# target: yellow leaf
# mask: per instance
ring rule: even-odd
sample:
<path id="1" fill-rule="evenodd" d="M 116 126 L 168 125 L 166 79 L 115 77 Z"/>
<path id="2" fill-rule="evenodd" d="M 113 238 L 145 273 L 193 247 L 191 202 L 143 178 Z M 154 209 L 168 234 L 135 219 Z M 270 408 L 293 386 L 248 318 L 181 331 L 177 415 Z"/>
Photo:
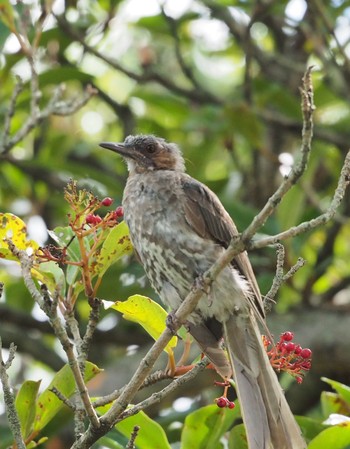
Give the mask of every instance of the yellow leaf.
<path id="1" fill-rule="evenodd" d="M 157 340 L 166 328 L 166 321 L 167 313 L 160 305 L 149 298 L 141 295 L 134 295 L 129 297 L 126 301 L 117 301 L 111 305 L 109 301 L 104 302 L 106 308 L 112 308 L 122 313 L 125 319 L 140 324 L 149 334 L 154 340 Z M 176 347 L 177 343 L 177 337 L 173 337 L 164 350 L 171 356 L 173 352 L 171 348 Z"/>
<path id="2" fill-rule="evenodd" d="M 0 258 L 3 258 L 13 260 L 17 260 L 10 250 L 8 244 L 6 240 L 10 239 L 17 248 L 21 250 L 31 250 L 32 252 L 36 251 L 39 247 L 38 243 L 32 240 L 27 240 L 27 231 L 25 223 L 21 219 L 14 215 L 10 213 L 0 213 Z"/>

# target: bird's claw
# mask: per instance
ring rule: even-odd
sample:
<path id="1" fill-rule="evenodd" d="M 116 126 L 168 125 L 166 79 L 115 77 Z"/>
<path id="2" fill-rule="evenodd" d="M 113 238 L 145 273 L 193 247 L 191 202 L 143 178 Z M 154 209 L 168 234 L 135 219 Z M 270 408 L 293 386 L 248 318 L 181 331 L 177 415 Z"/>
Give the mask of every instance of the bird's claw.
<path id="1" fill-rule="evenodd" d="M 166 327 L 171 331 L 173 335 L 177 335 L 178 324 L 178 320 L 176 316 L 176 311 L 172 311 L 167 315 L 166 322 Z"/>
<path id="2" fill-rule="evenodd" d="M 210 286 L 205 283 L 202 273 L 195 278 L 195 279 L 192 286 L 192 290 L 200 290 L 204 293 L 208 295 L 209 295 L 210 291 Z"/>

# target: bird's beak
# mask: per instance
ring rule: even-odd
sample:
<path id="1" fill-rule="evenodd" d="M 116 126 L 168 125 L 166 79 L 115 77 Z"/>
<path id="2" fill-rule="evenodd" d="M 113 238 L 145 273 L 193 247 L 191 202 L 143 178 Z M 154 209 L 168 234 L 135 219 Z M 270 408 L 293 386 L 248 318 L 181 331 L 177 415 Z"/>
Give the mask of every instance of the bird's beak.
<path id="1" fill-rule="evenodd" d="M 122 143 L 106 142 L 103 142 L 98 145 L 103 148 L 108 149 L 121 155 L 122 156 L 126 157 L 133 158 L 131 148 L 128 148 Z"/>

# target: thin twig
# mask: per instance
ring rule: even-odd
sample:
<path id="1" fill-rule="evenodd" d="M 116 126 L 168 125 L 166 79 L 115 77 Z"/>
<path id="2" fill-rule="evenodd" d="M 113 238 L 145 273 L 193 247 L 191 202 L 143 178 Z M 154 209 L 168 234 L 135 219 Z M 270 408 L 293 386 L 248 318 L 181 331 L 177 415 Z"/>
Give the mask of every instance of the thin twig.
<path id="1" fill-rule="evenodd" d="M 88 86 L 81 96 L 73 100 L 65 101 L 60 101 L 64 90 L 64 85 L 62 84 L 56 88 L 52 97 L 46 107 L 32 117 L 31 114 L 22 126 L 12 137 L 7 139 L 3 144 L 2 152 L 5 153 L 9 152 L 12 148 L 26 136 L 36 127 L 46 119 L 52 115 L 61 115 L 65 116 L 73 114 L 87 103 L 92 96 L 96 94 L 96 90 Z"/>
<path id="2" fill-rule="evenodd" d="M 117 70 L 134 80 L 140 83 L 154 82 L 158 83 L 170 91 L 198 103 L 207 103 L 222 104 L 221 100 L 215 97 L 209 98 L 199 90 L 195 89 L 188 89 L 173 82 L 171 77 L 162 75 L 161 73 L 147 70 L 147 72 L 139 73 L 134 72 L 121 65 L 118 61 L 103 54 L 85 42 L 85 39 L 78 33 L 76 31 L 64 17 L 60 16 L 54 15 L 58 23 L 67 34 L 75 40 L 80 43 L 86 52 L 95 56 Z"/>
<path id="3" fill-rule="evenodd" d="M 168 371 L 161 370 L 157 370 L 157 371 L 149 375 L 140 386 L 139 390 L 143 389 L 158 382 L 165 380 L 173 379 L 173 375 L 170 375 Z M 118 399 L 122 392 L 124 388 L 120 388 L 107 395 L 102 396 L 95 400 L 92 404 L 94 408 L 95 408 L 109 404 Z"/>
<path id="4" fill-rule="evenodd" d="M 96 427 L 100 426 L 99 420 L 91 402 L 78 361 L 73 350 L 73 344 L 71 343 L 63 324 L 57 314 L 57 307 L 51 307 L 43 298 L 41 294 L 36 287 L 31 275 L 31 271 L 33 263 L 33 259 L 24 251 L 20 250 L 10 241 L 7 242 L 12 253 L 20 260 L 24 282 L 28 290 L 33 298 L 48 317 L 55 334 L 65 352 L 77 386 L 79 394 L 83 403 L 88 417 L 92 426 Z"/>
<path id="5" fill-rule="evenodd" d="M 317 217 L 308 221 L 302 223 L 287 230 L 272 236 L 262 238 L 247 245 L 247 249 L 257 249 L 271 245 L 273 245 L 281 241 L 307 232 L 321 225 L 328 223 L 335 215 L 344 197 L 345 193 L 350 181 L 350 149 L 345 158 L 336 190 L 329 206 L 325 212 Z"/>
<path id="6" fill-rule="evenodd" d="M 11 431 L 16 443 L 18 449 L 26 449 L 21 430 L 21 426 L 18 414 L 15 405 L 15 400 L 13 390 L 10 384 L 8 375 L 7 371 L 10 367 L 15 356 L 16 348 L 13 343 L 10 345 L 8 358 L 6 362 L 3 360 L 2 351 L 2 341 L 0 337 L 0 379 L 2 384 L 6 409 L 7 420 L 9 424 Z"/>
<path id="7" fill-rule="evenodd" d="M 62 394 L 56 387 L 53 387 L 48 390 L 50 391 L 57 396 L 58 399 L 74 412 L 76 410 L 76 406 L 74 405 L 72 401 L 71 401 Z"/>
<path id="8" fill-rule="evenodd" d="M 84 337 L 83 338 L 81 346 L 81 351 L 83 355 L 87 358 L 88 353 L 93 339 L 93 337 L 99 321 L 101 300 L 100 302 L 96 297 L 92 302 L 90 311 L 89 318 Z"/>
<path id="9" fill-rule="evenodd" d="M 10 102 L 4 121 L 4 125 L 2 137 L 2 141 L 0 145 L 0 149 L 6 147 L 7 143 L 10 133 L 12 119 L 15 113 L 17 99 L 19 95 L 23 89 L 23 83 L 20 77 L 18 75 L 16 78 L 16 83 L 11 97 Z"/>
<path id="10" fill-rule="evenodd" d="M 315 109 L 313 101 L 313 90 L 311 82 L 311 73 L 312 67 L 309 67 L 306 72 L 303 78 L 303 82 L 301 90 L 301 104 L 303 116 L 302 141 L 300 151 L 300 159 L 294 165 L 289 175 L 284 180 L 273 195 L 270 197 L 265 205 L 258 215 L 254 217 L 253 221 L 249 227 L 243 232 L 242 236 L 243 242 L 248 242 L 265 223 L 275 210 L 277 206 L 289 190 L 294 186 L 306 169 L 311 150 L 311 146 L 313 131 L 313 113 Z"/>
<path id="11" fill-rule="evenodd" d="M 297 272 L 301 267 L 305 265 L 306 261 L 302 258 L 298 258 L 297 262 L 292 266 L 285 275 L 283 269 L 285 258 L 285 252 L 283 244 L 276 244 L 277 249 L 276 250 L 277 259 L 276 262 L 276 273 L 274 277 L 272 285 L 268 293 L 264 297 L 264 303 L 265 309 L 269 310 L 271 308 L 270 306 L 274 301 L 274 299 L 281 285 L 285 282 Z"/>
<path id="12" fill-rule="evenodd" d="M 204 357 L 200 362 L 195 365 L 192 369 L 185 374 L 180 377 L 176 379 L 160 391 L 154 393 L 149 397 L 141 402 L 123 412 L 118 419 L 117 423 L 118 422 L 128 417 L 132 416 L 136 414 L 140 411 L 145 409 L 153 405 L 162 401 L 166 396 L 170 394 L 183 385 L 196 377 L 199 373 L 205 369 L 209 362 L 208 358 Z"/>
<path id="13" fill-rule="evenodd" d="M 210 101 L 214 100 L 213 103 L 217 102 L 217 98 L 216 98 L 209 92 L 200 85 L 195 76 L 192 69 L 186 62 L 184 59 L 181 51 L 180 42 L 178 31 L 177 21 L 171 17 L 167 15 L 163 6 L 161 6 L 161 12 L 163 16 L 168 23 L 171 34 L 173 37 L 175 45 L 174 46 L 177 59 L 180 67 L 182 71 L 198 92 L 199 89 L 203 94 L 207 96 Z"/>
<path id="14" fill-rule="evenodd" d="M 131 434 L 130 438 L 126 446 L 126 449 L 135 449 L 135 441 L 137 437 L 140 430 L 140 426 L 136 426 L 138 425 L 134 426 L 133 431 Z"/>

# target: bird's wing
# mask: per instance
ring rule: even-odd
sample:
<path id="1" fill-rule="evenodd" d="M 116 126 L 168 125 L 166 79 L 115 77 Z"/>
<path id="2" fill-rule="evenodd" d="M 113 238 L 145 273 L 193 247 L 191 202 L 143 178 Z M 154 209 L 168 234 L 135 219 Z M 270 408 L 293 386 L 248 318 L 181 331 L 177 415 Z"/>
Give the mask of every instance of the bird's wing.
<path id="1" fill-rule="evenodd" d="M 208 188 L 208 187 L 187 175 L 182 182 L 182 188 L 185 200 L 184 203 L 186 220 L 190 227 L 199 235 L 204 238 L 211 239 L 226 248 L 228 247 L 233 237 L 238 235 L 238 231 L 233 221 L 225 209 L 216 195 Z M 255 298 L 254 307 L 260 319 L 265 317 L 264 309 L 260 291 L 246 251 L 235 257 L 232 263 L 247 280 L 248 280 Z"/>

